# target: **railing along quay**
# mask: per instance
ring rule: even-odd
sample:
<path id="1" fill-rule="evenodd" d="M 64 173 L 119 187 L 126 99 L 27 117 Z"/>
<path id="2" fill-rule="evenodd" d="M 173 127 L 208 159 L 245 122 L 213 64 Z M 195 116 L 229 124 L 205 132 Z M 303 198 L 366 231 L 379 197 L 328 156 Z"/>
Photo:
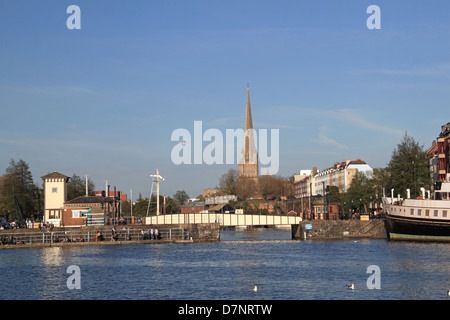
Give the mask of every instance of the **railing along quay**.
<path id="1" fill-rule="evenodd" d="M 0 233 L 0 245 L 19 245 L 48 244 L 81 243 L 87 243 L 126 242 L 136 241 L 143 242 L 163 240 L 172 240 L 181 241 L 190 239 L 189 232 L 182 228 L 178 227 L 176 228 L 158 228 L 158 237 L 154 234 L 152 235 L 148 228 L 123 228 L 112 231 L 103 230 L 99 231 L 78 229 L 61 231 L 55 231 L 19 232 L 9 233 L 11 232 L 4 232 Z"/>

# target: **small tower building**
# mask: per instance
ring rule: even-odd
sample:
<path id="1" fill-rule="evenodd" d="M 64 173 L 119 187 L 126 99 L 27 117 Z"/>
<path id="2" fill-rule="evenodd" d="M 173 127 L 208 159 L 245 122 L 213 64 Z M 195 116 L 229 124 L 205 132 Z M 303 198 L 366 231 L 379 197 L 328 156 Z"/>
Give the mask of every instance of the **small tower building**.
<path id="1" fill-rule="evenodd" d="M 67 183 L 70 178 L 64 175 L 57 172 L 54 172 L 41 177 L 43 181 L 44 189 L 44 223 L 50 223 L 57 227 L 61 226 L 61 221 L 64 204 L 67 199 Z"/>

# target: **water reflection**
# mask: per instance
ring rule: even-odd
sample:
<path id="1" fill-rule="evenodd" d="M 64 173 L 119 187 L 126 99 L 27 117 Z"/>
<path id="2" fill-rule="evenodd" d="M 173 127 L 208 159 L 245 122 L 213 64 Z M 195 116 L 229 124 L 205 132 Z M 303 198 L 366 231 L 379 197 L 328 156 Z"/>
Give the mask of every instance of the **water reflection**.
<path id="1" fill-rule="evenodd" d="M 43 265 L 47 266 L 51 266 L 60 265 L 63 263 L 64 259 L 67 254 L 67 253 L 71 254 L 68 252 L 63 253 L 63 247 L 49 247 L 47 248 L 43 248 L 42 251 L 40 258 L 41 256 L 41 261 Z"/>

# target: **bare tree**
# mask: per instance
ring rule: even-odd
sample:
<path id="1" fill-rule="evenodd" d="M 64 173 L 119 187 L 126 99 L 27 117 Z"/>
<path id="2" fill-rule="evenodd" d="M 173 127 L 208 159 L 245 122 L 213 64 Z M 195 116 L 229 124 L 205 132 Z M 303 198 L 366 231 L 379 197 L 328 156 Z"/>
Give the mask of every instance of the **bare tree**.
<path id="1" fill-rule="evenodd" d="M 225 195 L 236 195 L 238 190 L 238 171 L 234 169 L 229 169 L 227 173 L 223 174 L 220 178 L 219 183 L 219 189 L 223 191 L 221 192 Z"/>

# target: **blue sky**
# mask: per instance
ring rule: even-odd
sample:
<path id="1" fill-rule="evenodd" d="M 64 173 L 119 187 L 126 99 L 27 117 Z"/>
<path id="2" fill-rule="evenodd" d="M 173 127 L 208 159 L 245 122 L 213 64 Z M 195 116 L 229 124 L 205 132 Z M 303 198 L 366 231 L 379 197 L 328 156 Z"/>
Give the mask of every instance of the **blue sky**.
<path id="1" fill-rule="evenodd" d="M 149 176 L 158 168 L 166 179 L 161 186 L 161 192 L 170 195 L 183 188 L 193 197 L 201 193 L 202 189 L 218 186 L 219 176 L 238 165 L 173 165 L 169 154 L 176 143 L 171 141 L 171 133 L 179 127 L 193 131 L 194 120 L 202 120 L 203 128 L 234 129 L 244 126 L 247 82 L 249 81 L 254 128 L 280 129 L 280 175 L 288 176 L 307 168 L 317 167 L 323 169 L 340 160 L 361 158 L 374 167 L 385 167 L 405 131 L 426 147 L 436 138 L 442 125 L 450 120 L 450 1 L 313 1 L 185 0 L 137 1 L 40 1 L 0 0 L 0 170 L 6 169 L 11 158 L 27 160 L 36 182 L 40 182 L 40 176 L 55 170 L 67 175 L 89 175 L 100 190 L 106 181 L 127 193 L 149 195 L 151 184 Z M 367 7 L 374 4 L 381 8 L 381 30 L 370 30 L 366 27 Z M 73 3 L 81 8 L 81 30 L 68 30 L 66 8 Z"/>

